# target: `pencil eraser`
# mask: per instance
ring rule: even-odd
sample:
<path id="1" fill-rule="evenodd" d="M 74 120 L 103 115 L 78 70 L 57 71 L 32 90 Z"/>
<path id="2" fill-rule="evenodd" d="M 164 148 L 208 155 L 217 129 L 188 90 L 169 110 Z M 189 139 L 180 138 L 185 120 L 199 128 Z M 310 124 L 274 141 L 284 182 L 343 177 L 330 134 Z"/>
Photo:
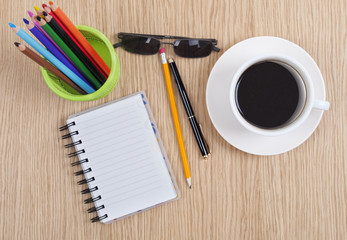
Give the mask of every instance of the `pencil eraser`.
<path id="1" fill-rule="evenodd" d="M 160 48 L 159 51 L 160 54 L 165 53 L 165 49 L 164 48 Z"/>

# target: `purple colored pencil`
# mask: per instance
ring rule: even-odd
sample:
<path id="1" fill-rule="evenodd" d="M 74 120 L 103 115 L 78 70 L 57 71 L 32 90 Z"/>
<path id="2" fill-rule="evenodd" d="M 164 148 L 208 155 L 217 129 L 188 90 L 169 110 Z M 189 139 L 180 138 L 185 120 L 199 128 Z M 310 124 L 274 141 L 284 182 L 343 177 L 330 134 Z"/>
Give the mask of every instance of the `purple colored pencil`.
<path id="1" fill-rule="evenodd" d="M 49 51 L 58 59 L 68 68 L 84 81 L 87 84 L 95 90 L 95 89 L 91 84 L 71 63 L 47 38 L 40 31 L 34 24 L 29 22 L 28 20 L 24 18 L 23 20 L 27 26 L 28 29 L 47 49 Z"/>
<path id="2" fill-rule="evenodd" d="M 55 42 L 44 30 L 40 25 L 38 21 L 33 18 L 33 16 L 36 14 L 32 13 L 29 9 L 28 12 L 29 17 L 33 20 L 32 21 L 39 30 L 45 35 L 58 50 L 74 65 L 75 68 L 76 66 L 68 57 L 65 53 Z"/>

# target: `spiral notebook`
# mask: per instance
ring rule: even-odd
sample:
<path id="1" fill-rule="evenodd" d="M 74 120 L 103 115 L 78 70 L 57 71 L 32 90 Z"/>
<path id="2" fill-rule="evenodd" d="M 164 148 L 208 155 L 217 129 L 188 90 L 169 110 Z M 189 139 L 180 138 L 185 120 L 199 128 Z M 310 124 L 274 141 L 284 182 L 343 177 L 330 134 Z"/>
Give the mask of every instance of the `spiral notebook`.
<path id="1" fill-rule="evenodd" d="M 75 147 L 75 152 L 69 154 L 69 157 L 78 157 L 79 161 L 73 163 L 74 167 L 81 164 L 82 170 L 75 173 L 75 175 L 84 175 L 84 179 L 77 183 L 89 185 L 82 193 L 91 194 L 91 198 L 85 200 L 85 203 L 94 203 L 94 207 L 89 209 L 89 213 L 97 212 L 97 216 L 91 219 L 92 222 L 100 221 L 104 223 L 109 223 L 174 200 L 179 198 L 180 194 L 166 154 L 164 149 L 146 97 L 144 92 L 139 92 L 120 99 L 70 116 L 67 121 L 67 125 L 60 127 L 60 131 L 69 130 L 68 134 L 64 135 L 63 139 L 71 137 L 72 142 L 64 147 Z"/>

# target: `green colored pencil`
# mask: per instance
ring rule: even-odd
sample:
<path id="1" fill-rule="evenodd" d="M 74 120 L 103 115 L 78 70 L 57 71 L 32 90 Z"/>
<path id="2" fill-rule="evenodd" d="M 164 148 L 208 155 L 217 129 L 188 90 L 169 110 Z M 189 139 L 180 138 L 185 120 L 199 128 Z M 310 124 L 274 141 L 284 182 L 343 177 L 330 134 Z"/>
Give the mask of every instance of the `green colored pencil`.
<path id="1" fill-rule="evenodd" d="M 98 90 L 101 86 L 101 84 L 89 70 L 74 53 L 58 35 L 44 20 L 37 16 L 37 20 L 42 28 L 56 43 L 65 53 L 71 60 L 81 72 L 92 84 Z"/>

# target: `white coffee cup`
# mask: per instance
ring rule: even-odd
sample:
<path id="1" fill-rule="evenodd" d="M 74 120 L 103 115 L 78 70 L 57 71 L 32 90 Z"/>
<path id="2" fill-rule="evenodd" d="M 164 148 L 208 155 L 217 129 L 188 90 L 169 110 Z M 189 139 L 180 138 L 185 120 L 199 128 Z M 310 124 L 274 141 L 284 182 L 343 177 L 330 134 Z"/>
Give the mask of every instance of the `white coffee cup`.
<path id="1" fill-rule="evenodd" d="M 232 111 L 238 121 L 248 130 L 255 133 L 266 136 L 275 136 L 285 134 L 294 130 L 304 123 L 313 109 L 322 110 L 328 110 L 330 105 L 329 102 L 315 98 L 314 91 L 314 87 L 310 76 L 304 67 L 297 61 L 289 56 L 277 54 L 273 54 L 269 55 L 267 54 L 252 58 L 243 64 L 236 72 L 232 80 L 230 88 L 230 103 Z M 236 95 L 235 93 L 237 84 L 242 74 L 251 66 L 257 63 L 265 61 L 275 62 L 286 68 L 294 77 L 297 83 L 299 91 L 299 95 L 298 104 L 296 110 L 290 119 L 284 125 L 277 128 L 269 129 L 260 128 L 250 123 L 243 117 L 238 109 L 236 99 Z"/>

